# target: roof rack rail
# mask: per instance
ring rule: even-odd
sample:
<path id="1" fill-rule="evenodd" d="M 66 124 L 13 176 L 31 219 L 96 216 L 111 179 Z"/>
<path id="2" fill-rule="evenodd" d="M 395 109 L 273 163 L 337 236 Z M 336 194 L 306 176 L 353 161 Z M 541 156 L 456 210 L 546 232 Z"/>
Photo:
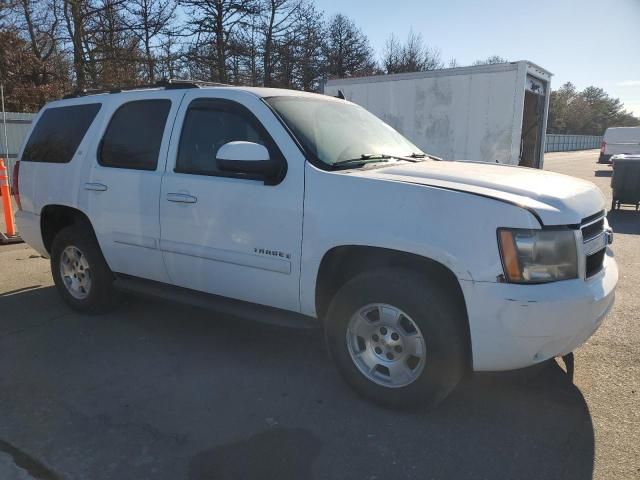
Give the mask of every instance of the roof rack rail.
<path id="1" fill-rule="evenodd" d="M 196 80 L 167 79 L 163 80 L 165 88 L 169 89 L 192 88 L 196 88 L 216 86 L 233 86 L 230 84 L 216 82 Z"/>
<path id="2" fill-rule="evenodd" d="M 151 84 L 145 84 L 121 86 L 117 86 L 106 87 L 102 89 L 87 89 L 77 90 L 72 93 L 64 95 L 62 99 L 67 99 L 93 95 L 120 93 L 126 91 L 163 88 L 167 90 L 196 88 L 220 86 L 232 86 L 229 84 L 214 82 L 195 80 L 169 79 L 163 79 Z"/>

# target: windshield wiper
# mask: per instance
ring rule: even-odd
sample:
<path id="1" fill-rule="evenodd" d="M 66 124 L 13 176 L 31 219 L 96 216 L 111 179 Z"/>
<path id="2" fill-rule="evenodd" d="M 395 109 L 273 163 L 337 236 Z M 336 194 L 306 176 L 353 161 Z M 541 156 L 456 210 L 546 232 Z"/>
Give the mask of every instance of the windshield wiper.
<path id="1" fill-rule="evenodd" d="M 407 156 L 392 155 L 392 157 L 398 159 L 413 162 L 417 162 L 422 160 L 419 159 L 429 158 L 438 161 L 442 161 L 442 158 L 432 155 L 420 152 L 414 152 Z"/>
<path id="2" fill-rule="evenodd" d="M 382 154 L 361 154 L 359 158 L 355 158 L 343 160 L 335 162 L 330 166 L 334 167 L 338 167 L 352 165 L 362 165 L 370 163 L 388 162 L 391 156 Z"/>
<path id="3" fill-rule="evenodd" d="M 429 158 L 436 161 L 442 161 L 443 159 L 434 155 L 424 153 L 420 152 L 415 152 L 410 155 L 411 158 Z"/>
<path id="4" fill-rule="evenodd" d="M 361 154 L 359 158 L 355 158 L 339 161 L 332 164 L 332 167 L 342 167 L 352 165 L 363 165 L 369 163 L 387 162 L 391 159 L 401 160 L 415 163 L 421 161 L 425 158 L 428 158 L 439 161 L 443 159 L 438 157 L 420 152 L 414 152 L 407 156 L 396 155 L 381 153 L 383 154 Z"/>

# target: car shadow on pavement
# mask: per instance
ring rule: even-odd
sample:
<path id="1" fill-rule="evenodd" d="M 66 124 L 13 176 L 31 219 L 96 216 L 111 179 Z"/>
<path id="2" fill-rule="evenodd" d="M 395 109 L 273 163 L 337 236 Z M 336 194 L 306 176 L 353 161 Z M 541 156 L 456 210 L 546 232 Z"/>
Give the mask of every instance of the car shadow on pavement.
<path id="1" fill-rule="evenodd" d="M 222 318 L 208 311 L 145 299 L 133 299 L 106 316 L 83 316 L 68 311 L 51 286 L 0 297 L 0 439 L 20 448 L 63 478 L 209 480 L 276 478 L 280 480 L 297 479 L 551 478 L 592 479 L 594 455 L 594 432 L 590 414 L 583 396 L 555 361 L 531 371 L 476 375 L 464 382 L 445 403 L 434 410 L 395 411 L 381 408 L 356 396 L 340 378 L 327 355 L 321 331 L 276 328 L 232 318 Z"/>
<path id="2" fill-rule="evenodd" d="M 615 233 L 636 235 L 640 234 L 640 211 L 636 211 L 633 207 L 626 207 L 626 206 L 620 209 L 610 210 L 607 214 L 607 220 Z"/>

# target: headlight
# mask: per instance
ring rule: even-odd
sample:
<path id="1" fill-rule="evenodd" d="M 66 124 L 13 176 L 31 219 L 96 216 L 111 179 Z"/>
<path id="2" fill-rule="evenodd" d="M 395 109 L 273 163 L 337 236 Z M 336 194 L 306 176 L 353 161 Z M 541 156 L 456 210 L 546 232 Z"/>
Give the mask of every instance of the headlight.
<path id="1" fill-rule="evenodd" d="M 577 278 L 577 271 L 578 267 L 575 235 L 572 230 L 544 230 L 512 229 L 500 228 L 498 232 L 499 246 L 505 277 L 509 283 L 540 283 Z"/>

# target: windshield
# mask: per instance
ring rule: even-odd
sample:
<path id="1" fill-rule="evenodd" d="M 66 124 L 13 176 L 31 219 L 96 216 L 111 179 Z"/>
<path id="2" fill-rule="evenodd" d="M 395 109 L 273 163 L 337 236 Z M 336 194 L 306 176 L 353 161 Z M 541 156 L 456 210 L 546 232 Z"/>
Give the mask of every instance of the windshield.
<path id="1" fill-rule="evenodd" d="M 277 112 L 308 152 L 327 165 L 378 155 L 397 156 L 409 156 L 422 153 L 420 149 L 387 124 L 363 108 L 347 102 L 289 96 L 265 98 L 267 102 Z"/>

